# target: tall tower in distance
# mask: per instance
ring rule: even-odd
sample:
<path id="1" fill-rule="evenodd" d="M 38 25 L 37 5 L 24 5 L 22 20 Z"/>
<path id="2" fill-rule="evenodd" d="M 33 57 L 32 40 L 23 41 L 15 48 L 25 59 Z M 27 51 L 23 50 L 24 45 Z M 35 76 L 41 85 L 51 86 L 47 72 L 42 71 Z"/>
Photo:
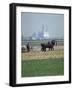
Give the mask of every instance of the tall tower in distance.
<path id="1" fill-rule="evenodd" d="M 46 25 L 47 26 L 42 25 L 42 31 L 43 39 L 49 39 L 49 37 L 48 26 Z"/>

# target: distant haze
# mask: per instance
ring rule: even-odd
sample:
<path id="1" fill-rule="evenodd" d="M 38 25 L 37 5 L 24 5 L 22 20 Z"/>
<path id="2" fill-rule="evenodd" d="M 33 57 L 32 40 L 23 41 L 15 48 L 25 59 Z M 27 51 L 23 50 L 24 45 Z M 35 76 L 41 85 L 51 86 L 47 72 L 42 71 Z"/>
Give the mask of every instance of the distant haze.
<path id="1" fill-rule="evenodd" d="M 64 38 L 64 15 L 62 14 L 57 14 L 43 13 L 36 13 L 26 12 L 22 12 L 21 15 L 21 33 L 23 37 L 28 37 L 32 36 L 33 33 L 37 33 L 42 31 L 42 29 L 43 27 L 45 31 L 47 29 L 48 34 L 45 35 L 49 35 L 50 38 Z"/>

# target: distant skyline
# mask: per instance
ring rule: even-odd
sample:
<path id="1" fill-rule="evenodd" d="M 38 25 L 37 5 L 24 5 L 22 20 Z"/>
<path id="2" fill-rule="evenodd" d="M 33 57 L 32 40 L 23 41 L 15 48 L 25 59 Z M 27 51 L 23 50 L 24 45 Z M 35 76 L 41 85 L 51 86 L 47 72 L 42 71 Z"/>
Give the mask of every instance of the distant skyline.
<path id="1" fill-rule="evenodd" d="M 64 15 L 62 14 L 57 14 L 43 13 L 36 13 L 26 12 L 22 12 L 21 15 L 21 33 L 23 37 L 29 37 L 33 35 L 33 33 L 37 33 L 42 31 L 42 29 L 46 31 L 46 29 L 47 29 L 49 37 L 50 38 L 56 37 L 54 38 L 59 37 L 65 38 L 64 37 Z"/>

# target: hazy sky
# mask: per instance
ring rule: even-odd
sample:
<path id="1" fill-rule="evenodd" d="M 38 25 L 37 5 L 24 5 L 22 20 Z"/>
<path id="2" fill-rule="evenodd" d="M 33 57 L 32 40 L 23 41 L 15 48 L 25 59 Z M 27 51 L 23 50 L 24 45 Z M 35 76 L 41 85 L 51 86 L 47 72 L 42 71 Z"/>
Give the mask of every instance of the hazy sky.
<path id="1" fill-rule="evenodd" d="M 57 14 L 43 13 L 36 13 L 26 12 L 22 12 L 21 15 L 21 28 L 22 36 L 23 34 L 25 38 L 26 37 L 31 36 L 34 32 L 38 33 L 36 32 L 42 31 L 42 25 L 44 25 L 44 28 L 45 30 L 47 25 L 47 29 L 50 37 L 63 37 L 64 35 L 64 15 L 62 14 Z"/>

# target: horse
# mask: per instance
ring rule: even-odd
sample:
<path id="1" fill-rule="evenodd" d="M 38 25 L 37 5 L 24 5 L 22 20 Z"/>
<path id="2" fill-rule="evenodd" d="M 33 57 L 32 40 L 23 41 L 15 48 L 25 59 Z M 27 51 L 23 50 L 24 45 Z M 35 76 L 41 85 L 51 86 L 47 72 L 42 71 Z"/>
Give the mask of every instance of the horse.
<path id="1" fill-rule="evenodd" d="M 41 44 L 41 51 L 46 51 L 46 48 L 49 48 L 49 50 L 54 50 L 54 45 L 56 44 L 57 46 L 57 41 L 53 40 L 52 41 L 47 43 L 48 44 L 42 43 Z"/>
<path id="2" fill-rule="evenodd" d="M 27 51 L 27 47 L 28 46 L 25 45 L 21 46 L 21 50 L 22 52 L 26 52 Z"/>

